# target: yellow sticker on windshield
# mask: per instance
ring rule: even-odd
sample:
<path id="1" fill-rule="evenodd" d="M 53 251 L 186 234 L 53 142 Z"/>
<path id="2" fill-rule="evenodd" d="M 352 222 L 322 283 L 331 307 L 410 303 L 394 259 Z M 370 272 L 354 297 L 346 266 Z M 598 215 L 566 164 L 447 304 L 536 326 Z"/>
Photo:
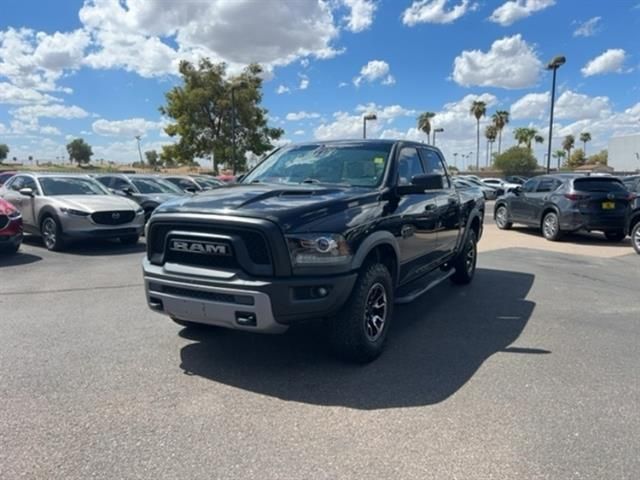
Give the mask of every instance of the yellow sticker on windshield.
<path id="1" fill-rule="evenodd" d="M 374 163 L 378 165 L 383 164 L 384 164 L 384 157 L 375 157 L 374 159 Z"/>

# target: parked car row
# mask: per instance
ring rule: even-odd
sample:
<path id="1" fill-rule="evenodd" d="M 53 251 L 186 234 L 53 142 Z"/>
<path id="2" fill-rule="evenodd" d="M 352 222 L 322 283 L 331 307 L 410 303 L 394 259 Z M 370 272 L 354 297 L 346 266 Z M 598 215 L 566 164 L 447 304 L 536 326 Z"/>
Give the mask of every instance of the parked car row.
<path id="1" fill-rule="evenodd" d="M 545 239 L 558 242 L 566 233 L 581 231 L 593 231 L 602 232 L 608 241 L 621 241 L 630 235 L 635 251 L 640 254 L 640 176 L 628 177 L 623 180 L 612 176 L 589 176 L 574 174 L 556 174 L 535 177 L 497 199 L 494 209 L 494 217 L 497 227 L 503 230 L 509 229 L 516 223 L 540 229 Z"/>
<path id="2" fill-rule="evenodd" d="M 72 239 L 99 238 L 115 238 L 126 244 L 136 244 L 143 233 L 144 226 L 155 209 L 166 201 L 220 187 L 223 183 L 213 178 L 202 175 L 167 176 L 140 174 L 94 174 L 90 175 L 59 173 L 7 172 L 0 176 L 0 201 L 0 250 L 10 252 L 18 251 L 24 232 L 42 237 L 45 246 L 50 250 L 59 251 Z"/>

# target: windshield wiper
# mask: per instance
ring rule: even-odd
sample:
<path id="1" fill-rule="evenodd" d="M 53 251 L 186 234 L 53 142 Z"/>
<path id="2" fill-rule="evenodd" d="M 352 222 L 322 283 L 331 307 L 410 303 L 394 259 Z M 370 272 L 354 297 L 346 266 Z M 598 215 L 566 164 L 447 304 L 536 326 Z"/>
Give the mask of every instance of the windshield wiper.
<path id="1" fill-rule="evenodd" d="M 301 182 L 301 183 L 310 184 L 318 184 L 322 183 L 320 180 L 312 178 L 306 178 L 306 179 Z"/>

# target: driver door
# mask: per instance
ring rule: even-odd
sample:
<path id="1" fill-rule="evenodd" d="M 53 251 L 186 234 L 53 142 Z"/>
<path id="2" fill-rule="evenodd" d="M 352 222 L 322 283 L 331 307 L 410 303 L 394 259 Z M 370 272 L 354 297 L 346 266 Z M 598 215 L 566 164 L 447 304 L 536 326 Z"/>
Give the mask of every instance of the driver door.
<path id="1" fill-rule="evenodd" d="M 538 179 L 534 178 L 527 181 L 523 186 L 520 192 L 515 194 L 510 198 L 511 216 L 512 220 L 517 222 L 528 223 L 531 221 L 528 203 L 528 199 L 535 191 L 538 183 Z"/>

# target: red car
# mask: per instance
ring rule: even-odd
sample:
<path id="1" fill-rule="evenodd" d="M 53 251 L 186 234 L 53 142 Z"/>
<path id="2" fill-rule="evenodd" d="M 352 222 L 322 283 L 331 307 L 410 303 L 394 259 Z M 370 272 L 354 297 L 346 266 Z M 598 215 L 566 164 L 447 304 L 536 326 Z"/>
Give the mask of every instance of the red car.
<path id="1" fill-rule="evenodd" d="M 19 211 L 10 203 L 0 198 L 0 252 L 14 253 L 17 252 L 21 244 L 23 236 L 23 226 L 22 217 Z"/>

